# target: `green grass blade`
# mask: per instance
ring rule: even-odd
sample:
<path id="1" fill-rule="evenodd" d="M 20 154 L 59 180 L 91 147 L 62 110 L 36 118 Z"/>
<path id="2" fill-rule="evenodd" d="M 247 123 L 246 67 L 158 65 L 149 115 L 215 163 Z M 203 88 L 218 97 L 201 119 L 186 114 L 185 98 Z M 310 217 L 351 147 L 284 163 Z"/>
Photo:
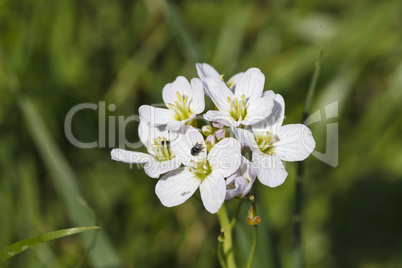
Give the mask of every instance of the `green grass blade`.
<path id="1" fill-rule="evenodd" d="M 0 263 L 26 250 L 31 247 L 41 243 L 56 239 L 67 236 L 83 232 L 99 228 L 100 227 L 94 226 L 89 227 L 79 227 L 60 230 L 47 233 L 43 234 L 24 240 L 20 241 L 9 246 L 0 251 Z"/>
<path id="2" fill-rule="evenodd" d="M 28 129 L 39 152 L 43 162 L 50 174 L 53 182 L 63 202 L 70 220 L 74 225 L 83 226 L 87 226 L 94 225 L 96 220 L 92 212 L 83 204 L 82 200 L 86 200 L 83 197 L 78 185 L 78 180 L 75 174 L 69 166 L 66 160 L 55 142 L 43 120 L 38 112 L 34 103 L 27 97 L 20 95 L 18 98 L 18 104 L 24 118 L 28 125 Z M 87 249 L 91 248 L 90 255 L 92 263 L 95 267 L 115 267 L 119 266 L 119 262 L 111 244 L 108 238 L 104 232 L 98 232 L 96 239 L 96 243 L 93 247 L 94 236 L 86 233 L 82 235 L 83 241 Z"/>

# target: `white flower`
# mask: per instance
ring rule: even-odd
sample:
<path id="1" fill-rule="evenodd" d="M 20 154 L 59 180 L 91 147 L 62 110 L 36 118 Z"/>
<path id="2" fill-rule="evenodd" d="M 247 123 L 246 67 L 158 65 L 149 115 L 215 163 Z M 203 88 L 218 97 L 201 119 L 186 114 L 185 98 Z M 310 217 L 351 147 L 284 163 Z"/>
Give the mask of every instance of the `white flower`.
<path id="1" fill-rule="evenodd" d="M 224 139 L 215 145 L 208 154 L 203 137 L 199 131 L 190 126 L 185 126 L 182 134 L 179 134 L 174 145 L 172 143 L 172 149 L 174 153 L 182 162 L 186 166 L 165 175 L 158 181 L 155 191 L 164 206 L 169 207 L 180 205 L 193 195 L 193 194 L 199 187 L 204 207 L 211 213 L 216 213 L 222 205 L 225 199 L 226 187 L 224 178 L 229 176 L 235 172 L 239 167 L 241 154 L 240 149 L 240 144 L 235 138 L 228 138 Z"/>
<path id="2" fill-rule="evenodd" d="M 223 75 L 219 74 L 212 66 L 206 63 L 197 63 L 196 65 L 197 73 L 200 79 L 204 81 L 207 77 L 213 77 L 220 78 L 223 82 Z M 240 72 L 231 77 L 228 81 L 227 79 L 226 85 L 233 91 L 236 85 L 244 74 L 244 72 Z M 209 96 L 207 92 L 205 94 Z"/>
<path id="3" fill-rule="evenodd" d="M 147 123 L 141 120 L 138 131 L 140 139 L 147 149 L 149 154 L 138 152 L 134 152 L 121 149 L 113 149 L 111 152 L 111 156 L 113 160 L 120 161 L 127 163 L 145 163 L 144 170 L 149 177 L 158 178 L 162 174 L 177 169 L 181 164 L 179 160 L 174 155 L 170 147 L 173 138 L 170 131 L 156 127 L 149 127 Z"/>
<path id="4" fill-rule="evenodd" d="M 242 197 L 246 196 L 250 191 L 255 180 L 256 176 L 256 172 L 251 162 L 242 155 L 242 161 L 240 166 L 238 170 L 234 174 L 227 178 L 226 183 L 226 195 L 225 200 L 227 200 L 237 196 Z"/>
<path id="5" fill-rule="evenodd" d="M 246 125 L 251 125 L 259 122 L 267 118 L 271 113 L 274 103 L 271 95 L 262 95 L 265 79 L 265 77 L 258 68 L 251 68 L 243 75 L 237 84 L 233 92 L 219 79 L 215 77 L 207 77 L 205 80 L 205 89 L 219 111 L 208 111 L 204 116 L 205 119 L 209 121 L 215 121 L 227 126 L 233 127 L 237 127 L 241 124 Z"/>
<path id="6" fill-rule="evenodd" d="M 186 78 L 180 76 L 172 83 L 170 83 L 165 86 L 162 93 L 164 102 L 169 109 L 158 108 L 147 105 L 142 105 L 139 109 L 139 116 L 153 126 L 159 126 L 166 125 L 166 128 L 173 131 L 177 131 L 190 120 L 194 119 L 196 115 L 203 112 L 205 108 L 205 103 L 203 89 L 203 85 L 200 79 L 194 77 L 191 81 L 191 86 Z"/>
<path id="7" fill-rule="evenodd" d="M 285 180 L 288 174 L 283 165 L 282 161 L 301 161 L 308 157 L 315 147 L 315 141 L 309 128 L 302 124 L 291 124 L 282 126 L 284 115 L 284 110 L 285 106 L 284 101 L 281 95 L 275 94 L 275 104 L 271 115 L 265 120 L 252 126 L 252 131 L 241 129 L 234 129 L 236 137 L 243 143 L 250 147 L 253 152 L 253 165 L 256 170 L 258 178 L 263 184 L 272 187 L 280 186 Z M 268 91 L 264 95 L 273 95 L 273 91 Z"/>

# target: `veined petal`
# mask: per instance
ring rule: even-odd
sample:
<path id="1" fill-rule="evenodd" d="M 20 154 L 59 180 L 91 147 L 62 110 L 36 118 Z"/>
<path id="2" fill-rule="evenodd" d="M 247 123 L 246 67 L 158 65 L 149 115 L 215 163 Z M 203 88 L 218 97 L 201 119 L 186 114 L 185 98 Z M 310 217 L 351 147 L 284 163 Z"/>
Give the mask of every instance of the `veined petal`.
<path id="1" fill-rule="evenodd" d="M 254 133 L 262 133 L 269 132 L 275 135 L 277 135 L 282 125 L 284 118 L 284 111 L 285 105 L 283 97 L 279 94 L 274 94 L 271 90 L 272 94 L 267 92 L 270 92 L 268 91 L 263 94 L 265 96 L 269 96 L 270 99 L 273 95 L 274 96 L 273 101 L 274 99 L 274 105 L 271 113 L 266 120 L 261 121 L 256 124 L 255 123 L 252 127 Z"/>
<path id="2" fill-rule="evenodd" d="M 189 104 L 195 114 L 199 114 L 203 112 L 205 108 L 205 104 L 204 91 L 203 84 L 201 80 L 197 78 L 193 78 L 191 81 L 192 95 L 192 97 Z"/>
<path id="3" fill-rule="evenodd" d="M 262 73 L 258 68 L 249 68 L 251 69 L 247 70 L 236 85 L 235 92 L 233 93 L 237 96 L 235 97 L 240 97 L 244 94 L 246 98 L 247 101 L 253 102 L 257 99 L 261 98 L 264 86 L 265 81 L 265 77 Z"/>
<path id="4" fill-rule="evenodd" d="M 214 146 L 209 153 L 207 158 L 209 163 L 214 171 L 218 171 L 224 176 L 222 177 L 227 177 L 234 173 L 239 167 L 241 162 L 241 153 L 240 149 L 241 145 L 236 139 L 232 138 L 224 138 Z"/>
<path id="5" fill-rule="evenodd" d="M 279 140 L 275 145 L 275 155 L 279 158 L 286 161 L 301 161 L 307 158 L 315 148 L 315 141 L 309 128 L 302 124 L 290 124 L 281 127 L 278 134 Z"/>
<path id="6" fill-rule="evenodd" d="M 158 178 L 160 175 L 176 169 L 180 167 L 181 163 L 176 157 L 168 161 L 159 162 L 154 159 L 153 160 L 146 163 L 144 167 L 144 170 L 147 175 L 152 178 Z"/>
<path id="7" fill-rule="evenodd" d="M 139 115 L 141 120 L 145 120 L 147 122 L 152 126 L 157 126 L 166 125 L 173 121 L 175 121 L 174 116 L 174 112 L 168 109 L 158 108 L 147 105 L 142 105 L 139 109 Z"/>
<path id="8" fill-rule="evenodd" d="M 184 165 L 188 166 L 191 160 L 196 161 L 206 158 L 207 152 L 204 139 L 201 133 L 196 129 L 190 126 L 184 126 L 178 134 L 177 132 L 177 138 L 173 141 L 172 141 L 170 145 L 175 157 L 179 159 Z M 191 150 L 196 144 L 200 144 L 202 149 L 198 154 L 194 155 L 191 154 Z"/>
<path id="9" fill-rule="evenodd" d="M 219 210 L 223 203 L 225 198 L 226 192 L 226 187 L 224 178 L 220 172 L 213 172 L 203 180 L 200 186 L 201 199 L 202 199 L 204 206 L 210 213 L 214 214 Z"/>
<path id="10" fill-rule="evenodd" d="M 285 180 L 288 174 L 283 165 L 282 161 L 276 157 L 268 155 L 264 155 L 259 153 L 253 153 L 253 165 L 257 172 L 257 176 L 261 183 L 267 186 L 272 187 L 276 187 L 282 184 Z"/>
<path id="11" fill-rule="evenodd" d="M 229 182 L 230 181 L 226 180 L 226 184 L 227 188 L 226 191 L 225 200 L 228 200 L 237 196 L 244 196 L 244 192 L 246 188 L 248 183 L 246 179 L 240 176 L 236 176 L 233 180 Z"/>
<path id="12" fill-rule="evenodd" d="M 161 178 L 156 185 L 155 192 L 158 197 L 164 206 L 171 207 L 179 205 L 183 203 L 192 196 L 199 186 L 201 182 L 186 168 L 180 168 L 175 171 L 170 172 Z"/>
<path id="13" fill-rule="evenodd" d="M 197 73 L 200 79 L 203 80 L 208 77 L 215 77 L 220 78 L 220 74 L 210 65 L 206 63 L 196 63 L 196 65 Z"/>
<path id="14" fill-rule="evenodd" d="M 177 98 L 177 92 L 182 96 L 187 95 L 189 98 L 192 97 L 192 93 L 190 84 L 186 78 L 182 76 L 178 76 L 175 81 L 166 85 L 165 86 L 162 91 L 162 96 L 165 103 L 167 105 L 170 103 L 174 104 L 178 99 Z"/>
<path id="15" fill-rule="evenodd" d="M 111 157 L 113 160 L 120 161 L 126 163 L 146 163 L 154 160 L 154 157 L 148 154 L 138 152 L 134 152 L 121 149 L 113 149 L 111 152 Z"/>
<path id="16" fill-rule="evenodd" d="M 274 106 L 274 101 L 268 96 L 266 96 L 262 98 L 257 98 L 253 101 L 248 103 L 250 103 L 247 108 L 247 115 L 245 119 L 246 120 L 243 120 L 242 124 L 247 125 L 252 125 L 266 119 L 271 113 Z"/>
<path id="17" fill-rule="evenodd" d="M 234 133 L 237 139 L 242 143 L 248 146 L 254 152 L 260 152 L 258 145 L 255 140 L 255 136 L 254 136 L 253 132 L 244 129 L 236 128 L 232 128 L 232 130 Z"/>
<path id="18" fill-rule="evenodd" d="M 205 120 L 212 122 L 217 122 L 223 125 L 227 126 L 231 126 L 234 121 L 231 116 L 227 113 L 220 111 L 211 110 L 204 114 L 203 116 Z"/>
<path id="19" fill-rule="evenodd" d="M 255 182 L 256 176 L 257 176 L 256 171 L 251 162 L 243 156 L 242 157 L 242 161 L 241 165 L 239 169 L 240 172 L 240 176 L 247 180 L 248 183 L 244 189 L 242 196 L 243 197 L 250 192 L 251 189 L 254 182 Z"/>
<path id="20" fill-rule="evenodd" d="M 237 83 L 238 83 L 245 73 L 246 72 L 241 72 L 239 73 L 238 73 L 234 75 L 228 80 L 226 81 L 229 82 L 229 83 L 233 81 L 234 87 L 235 87 Z M 234 91 L 233 89 L 232 91 Z"/>
<path id="21" fill-rule="evenodd" d="M 233 99 L 234 97 L 233 93 L 232 92 L 226 85 L 223 81 L 218 78 L 214 77 L 207 77 L 204 81 L 206 91 L 217 108 L 221 111 L 229 112 L 231 107 L 229 101 L 228 103 L 228 98 Z"/>

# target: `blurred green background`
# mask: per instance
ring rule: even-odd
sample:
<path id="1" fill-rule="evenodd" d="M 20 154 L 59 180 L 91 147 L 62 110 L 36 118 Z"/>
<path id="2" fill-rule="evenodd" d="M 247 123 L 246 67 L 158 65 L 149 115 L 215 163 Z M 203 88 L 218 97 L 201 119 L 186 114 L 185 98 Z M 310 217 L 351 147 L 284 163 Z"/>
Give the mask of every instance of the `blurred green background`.
<path id="1" fill-rule="evenodd" d="M 216 217 L 208 213 L 195 197 L 178 207 L 164 208 L 154 193 L 156 180 L 148 178 L 141 169 L 110 160 L 110 142 L 103 148 L 80 149 L 71 144 L 64 135 L 64 119 L 69 110 L 77 104 L 104 102 L 116 105 L 116 111 L 107 111 L 106 115 L 114 118 L 136 114 L 141 104 L 161 103 L 162 87 L 180 75 L 190 78 L 196 77 L 195 62 L 208 62 L 228 78 L 233 74 L 254 67 L 259 67 L 266 76 L 265 87 L 283 95 L 286 102 L 286 123 L 300 123 L 306 93 L 320 46 L 324 46 L 320 75 L 311 112 L 319 111 L 323 120 L 310 125 L 317 142 L 316 150 L 336 158 L 339 149 L 339 164 L 334 168 L 311 155 L 306 162 L 302 243 L 306 267 L 401 267 L 402 259 L 402 116 L 402 2 L 398 0 L 376 1 L 317 1 L 196 1 L 167 2 L 160 0 L 138 1 L 98 1 L 2 0 L 0 6 L 0 247 L 34 235 L 64 228 L 99 224 L 102 229 L 37 246 L 1 264 L 8 267 L 218 267 L 216 252 L 219 229 Z M 256 183 L 254 190 L 260 215 L 263 219 L 254 267 L 292 267 L 293 218 L 296 163 L 287 163 L 289 175 L 283 186 L 272 189 Z M 88 142 L 98 139 L 98 110 L 87 110 L 77 113 L 73 120 L 73 133 L 79 140 Z M 247 204 L 243 206 L 235 234 L 236 256 L 240 264 L 245 263 L 251 244 L 252 228 L 246 225 Z M 338 100 L 338 117 L 325 119 L 325 106 Z M 125 133 L 129 141 L 138 141 L 136 123 L 129 123 Z M 327 136 L 339 133 L 339 145 L 327 149 Z M 231 200 L 228 205 L 231 212 L 237 204 L 238 200 Z M 327 128 L 328 124 L 338 124 L 339 132 Z M 336 136 L 332 136 L 328 144 L 336 145 Z"/>

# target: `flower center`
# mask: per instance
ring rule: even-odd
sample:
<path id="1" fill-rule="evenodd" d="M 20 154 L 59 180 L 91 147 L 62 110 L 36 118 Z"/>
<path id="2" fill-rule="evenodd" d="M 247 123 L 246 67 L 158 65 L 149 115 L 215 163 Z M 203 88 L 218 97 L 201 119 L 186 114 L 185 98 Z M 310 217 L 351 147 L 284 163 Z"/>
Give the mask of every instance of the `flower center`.
<path id="1" fill-rule="evenodd" d="M 171 149 L 170 148 L 170 141 L 168 141 L 165 137 L 161 138 L 161 137 L 156 138 L 158 139 L 153 139 L 153 144 L 151 145 L 152 149 L 152 150 L 155 154 L 155 157 L 157 161 L 161 162 L 170 160 L 174 158 L 174 155 Z"/>
<path id="2" fill-rule="evenodd" d="M 238 98 L 234 98 L 234 100 L 232 100 L 229 96 L 227 100 L 230 105 L 230 114 L 233 119 L 238 122 L 243 121 L 247 115 L 247 110 L 245 98 L 245 94 L 241 95 L 240 100 Z"/>
<path id="3" fill-rule="evenodd" d="M 212 169 L 207 159 L 203 159 L 203 160 L 196 162 L 193 160 L 190 161 L 190 167 L 189 171 L 193 173 L 201 182 L 212 172 Z"/>
<path id="4" fill-rule="evenodd" d="M 176 102 L 174 104 L 170 103 L 167 104 L 170 109 L 174 110 L 175 114 L 174 116 L 177 121 L 181 121 L 190 118 L 190 117 L 193 113 L 194 112 L 190 109 L 188 101 L 188 96 L 186 95 L 182 96 L 179 92 L 176 92 L 176 94 L 178 101 L 174 101 Z"/>
<path id="5" fill-rule="evenodd" d="M 279 137 L 267 131 L 266 133 L 259 134 L 255 137 L 257 144 L 259 148 L 262 153 L 270 155 L 274 155 L 274 143 L 278 141 L 279 141 Z"/>

